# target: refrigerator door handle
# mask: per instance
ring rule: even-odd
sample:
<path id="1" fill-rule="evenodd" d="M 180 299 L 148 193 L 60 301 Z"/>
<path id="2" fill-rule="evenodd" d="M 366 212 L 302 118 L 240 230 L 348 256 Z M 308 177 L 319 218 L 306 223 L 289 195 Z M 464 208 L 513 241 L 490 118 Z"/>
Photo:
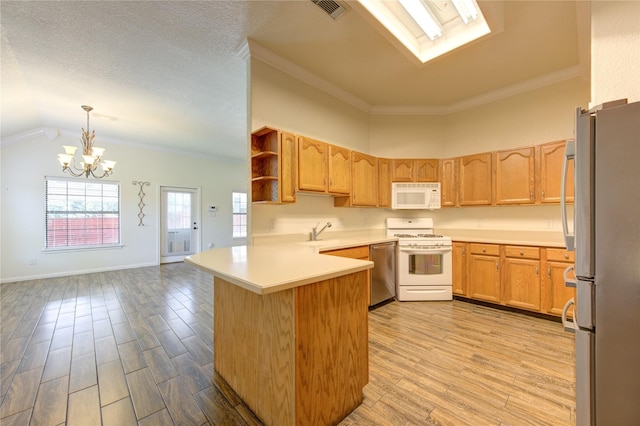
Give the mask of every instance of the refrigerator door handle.
<path id="1" fill-rule="evenodd" d="M 571 288 L 576 288 L 577 286 L 577 280 L 574 278 L 569 278 L 569 273 L 574 270 L 574 265 L 571 265 L 564 270 L 563 275 L 564 282 L 566 287 Z"/>
<path id="2" fill-rule="evenodd" d="M 572 297 L 564 306 L 562 312 L 562 322 L 565 332 L 575 333 L 577 328 L 576 324 L 573 320 L 569 320 L 567 316 L 569 310 L 575 303 L 575 301 Z M 574 317 L 575 315 L 575 309 L 574 311 Z"/>
<path id="3" fill-rule="evenodd" d="M 565 150 L 563 160 L 563 167 L 561 179 L 561 208 L 563 233 L 566 249 L 572 252 L 575 248 L 575 235 L 569 233 L 568 229 L 567 214 L 566 187 L 569 161 L 575 161 L 575 140 L 568 140 L 565 146 Z"/>

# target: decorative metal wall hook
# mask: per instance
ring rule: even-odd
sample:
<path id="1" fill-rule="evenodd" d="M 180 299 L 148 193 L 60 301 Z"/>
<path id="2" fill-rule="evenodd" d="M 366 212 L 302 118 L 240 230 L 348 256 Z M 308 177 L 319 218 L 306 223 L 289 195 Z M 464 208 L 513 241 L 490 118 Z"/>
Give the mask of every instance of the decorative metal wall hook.
<path id="1" fill-rule="evenodd" d="M 139 222 L 138 226 L 145 226 L 143 222 L 144 216 L 143 209 L 145 205 L 143 201 L 144 198 L 146 194 L 143 190 L 144 185 L 149 186 L 150 186 L 150 182 L 138 181 L 133 181 L 132 184 L 135 185 L 139 185 L 140 189 L 138 193 L 140 200 L 138 204 L 139 210 L 138 216 L 139 220 Z"/>

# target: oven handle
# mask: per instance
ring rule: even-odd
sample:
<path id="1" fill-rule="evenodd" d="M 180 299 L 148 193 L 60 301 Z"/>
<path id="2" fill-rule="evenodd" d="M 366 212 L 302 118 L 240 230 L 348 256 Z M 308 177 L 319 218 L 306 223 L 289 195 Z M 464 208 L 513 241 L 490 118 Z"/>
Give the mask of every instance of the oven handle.
<path id="1" fill-rule="evenodd" d="M 436 249 L 424 249 L 404 248 L 400 248 L 401 253 L 402 252 L 411 253 L 425 253 L 423 254 L 448 253 L 452 251 L 452 249 L 450 248 Z"/>

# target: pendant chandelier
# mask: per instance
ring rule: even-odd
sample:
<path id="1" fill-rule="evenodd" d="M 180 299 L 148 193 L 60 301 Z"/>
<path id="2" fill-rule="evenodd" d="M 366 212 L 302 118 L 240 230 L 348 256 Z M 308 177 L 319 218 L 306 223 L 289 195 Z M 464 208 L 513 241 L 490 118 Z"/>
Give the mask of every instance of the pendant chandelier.
<path id="1" fill-rule="evenodd" d="M 82 128 L 82 134 L 81 138 L 82 148 L 82 160 L 79 167 L 76 165 L 75 154 L 77 147 L 71 146 L 62 146 L 65 150 L 65 154 L 58 154 L 58 159 L 63 168 L 63 171 L 77 177 L 84 175 L 86 177 L 92 176 L 99 179 L 111 175 L 116 162 L 107 160 L 102 160 L 102 155 L 106 149 L 94 146 L 95 130 L 90 133 L 89 124 L 89 112 L 93 109 L 91 106 L 81 105 L 82 109 L 87 112 L 87 129 Z M 102 173 L 97 170 L 100 164 Z"/>

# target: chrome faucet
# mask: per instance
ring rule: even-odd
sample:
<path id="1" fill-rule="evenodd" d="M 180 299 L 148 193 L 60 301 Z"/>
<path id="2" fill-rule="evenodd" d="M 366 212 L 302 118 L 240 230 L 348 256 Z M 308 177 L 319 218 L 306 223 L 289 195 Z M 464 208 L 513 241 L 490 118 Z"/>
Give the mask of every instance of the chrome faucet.
<path id="1" fill-rule="evenodd" d="M 311 240 L 316 242 L 318 237 L 326 228 L 330 228 L 332 226 L 331 222 L 327 222 L 319 231 L 317 229 L 319 225 L 319 223 L 314 227 L 312 229 L 311 236 Z"/>

